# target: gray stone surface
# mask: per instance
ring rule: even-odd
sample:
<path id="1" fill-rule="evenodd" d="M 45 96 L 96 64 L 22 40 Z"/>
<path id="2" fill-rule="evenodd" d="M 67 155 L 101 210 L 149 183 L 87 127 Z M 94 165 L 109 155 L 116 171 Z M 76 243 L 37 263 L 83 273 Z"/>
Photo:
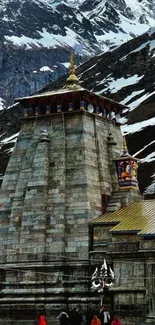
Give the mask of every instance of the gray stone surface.
<path id="1" fill-rule="evenodd" d="M 65 305 L 80 304 L 86 306 L 94 299 L 89 292 L 89 282 L 87 277 L 89 273 L 89 242 L 88 223 L 96 217 L 102 214 L 102 198 L 104 194 L 111 195 L 113 187 L 117 182 L 117 173 L 111 174 L 110 164 L 112 164 L 112 151 L 110 161 L 107 149 L 107 137 L 110 131 L 117 140 L 117 144 L 114 155 L 117 156 L 121 150 L 122 144 L 122 137 L 119 127 L 99 116 L 85 112 L 57 114 L 50 117 L 25 120 L 15 148 L 11 156 L 4 178 L 1 189 L 0 234 L 0 267 L 6 269 L 2 272 L 1 293 L 0 303 L 4 304 L 0 308 L 0 320 L 5 314 L 4 309 L 8 311 L 7 315 L 12 319 L 12 324 L 16 323 L 16 317 L 19 312 L 19 320 L 24 319 L 25 311 L 31 314 L 30 319 L 33 325 L 33 319 L 43 308 L 46 310 L 49 321 L 53 323 L 59 310 Z M 41 133 L 47 129 L 49 141 L 42 141 Z"/>

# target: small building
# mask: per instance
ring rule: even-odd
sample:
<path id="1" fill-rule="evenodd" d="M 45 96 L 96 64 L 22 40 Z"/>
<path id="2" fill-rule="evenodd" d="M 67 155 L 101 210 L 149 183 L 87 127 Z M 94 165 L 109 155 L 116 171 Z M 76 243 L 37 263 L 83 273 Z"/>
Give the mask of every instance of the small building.
<path id="1" fill-rule="evenodd" d="M 104 214 L 91 222 L 89 226 L 90 230 L 90 254 L 91 264 L 102 263 L 104 257 L 115 272 L 115 285 L 107 291 L 105 291 L 103 300 L 106 304 L 111 299 L 109 305 L 112 311 L 119 315 L 122 319 L 124 324 L 144 324 L 144 322 L 155 324 L 155 200 L 142 200 L 138 194 L 136 171 L 137 169 L 137 163 L 136 159 L 128 154 L 125 142 L 123 154 L 116 161 L 118 175 L 118 179 L 120 190 L 112 194 L 107 206 Z"/>
<path id="2" fill-rule="evenodd" d="M 107 98 L 91 92 L 81 87 L 75 74 L 74 63 L 74 57 L 71 55 L 70 72 L 66 86 L 59 90 L 40 93 L 27 97 L 17 99 L 24 111 L 23 124 L 15 147 L 6 170 L 1 187 L 0 198 L 0 274 L 1 281 L 0 296 L 0 321 L 5 320 L 5 325 L 21 324 L 28 319 L 30 325 L 34 323 L 41 312 L 45 312 L 49 324 L 55 324 L 58 313 L 64 308 L 72 308 L 76 306 L 86 311 L 90 304 L 100 303 L 100 294 L 91 291 L 91 279 L 90 275 L 96 263 L 96 258 L 100 262 L 105 258 L 112 264 L 116 275 L 116 282 L 114 288 L 109 290 L 106 298 L 111 309 L 121 310 L 124 319 L 129 315 L 129 304 L 134 306 L 136 302 L 139 309 L 137 313 L 145 308 L 153 308 L 152 297 L 153 291 L 147 291 L 151 282 L 146 282 L 146 263 L 148 263 L 148 278 L 152 277 L 151 272 L 152 245 L 149 254 L 149 248 L 153 243 L 148 232 L 147 216 L 140 213 L 139 208 L 143 206 L 148 202 L 141 202 L 136 177 L 137 161 L 126 152 L 126 147 L 121 134 L 119 121 L 125 106 Z M 137 220 L 134 208 L 139 212 L 139 221 L 129 222 L 127 230 L 121 213 L 122 207 L 126 208 L 130 203 L 134 213 L 131 217 Z M 133 320 L 143 317 L 137 314 Z M 140 272 L 140 280 L 138 280 L 138 272 Z M 124 151 L 121 156 L 122 146 Z M 128 318 L 126 324 L 130 323 Z"/>

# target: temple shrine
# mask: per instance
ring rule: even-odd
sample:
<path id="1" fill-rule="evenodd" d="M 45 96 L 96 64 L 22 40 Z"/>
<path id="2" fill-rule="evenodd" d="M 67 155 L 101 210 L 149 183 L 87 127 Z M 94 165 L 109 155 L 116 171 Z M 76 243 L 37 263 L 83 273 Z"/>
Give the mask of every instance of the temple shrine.
<path id="1" fill-rule="evenodd" d="M 141 316 L 140 311 L 145 307 L 151 306 L 153 290 L 150 294 L 150 299 L 146 293 L 147 288 L 144 284 L 144 262 L 152 260 L 152 253 L 148 254 L 148 248 L 154 241 L 146 245 L 147 241 L 143 240 L 149 237 L 148 224 L 148 213 L 143 213 L 147 208 L 146 201 L 142 202 L 140 197 L 137 180 L 137 173 L 138 161 L 128 153 L 125 140 L 122 136 L 120 128 L 120 118 L 123 114 L 125 106 L 110 99 L 91 92 L 81 87 L 74 68 L 74 56 L 71 55 L 69 76 L 64 87 L 58 90 L 40 93 L 27 97 L 17 99 L 23 111 L 23 124 L 16 144 L 6 170 L 1 188 L 0 199 L 0 275 L 1 279 L 0 300 L 0 321 L 8 325 L 20 325 L 27 321 L 31 324 L 35 324 L 39 313 L 45 313 L 49 324 L 58 324 L 57 315 L 64 309 L 77 307 L 84 312 L 96 304 L 100 305 L 102 295 L 103 303 L 109 306 L 111 313 L 116 310 L 122 313 L 127 325 L 131 324 L 130 320 L 131 314 L 126 306 L 136 301 L 139 309 L 139 314 L 132 315 L 132 323 L 145 318 L 145 315 Z M 106 293 L 91 291 L 91 275 L 97 264 L 102 264 L 105 257 L 115 274 L 115 281 L 114 286 L 109 288 Z M 139 273 L 142 280 L 138 281 Z"/>
<path id="2" fill-rule="evenodd" d="M 74 57 L 75 56 L 71 55 L 70 70 L 70 74 L 67 80 L 67 85 L 62 89 L 56 91 L 52 91 L 34 95 L 24 98 L 20 98 L 18 99 L 24 108 L 24 118 L 41 117 L 50 116 L 57 113 L 63 113 L 75 111 L 87 111 L 102 116 L 106 119 L 110 120 L 114 120 L 122 116 L 123 110 L 126 106 L 120 104 L 113 101 L 108 98 L 98 95 L 80 87 L 78 78 L 75 74 L 74 61 Z"/>

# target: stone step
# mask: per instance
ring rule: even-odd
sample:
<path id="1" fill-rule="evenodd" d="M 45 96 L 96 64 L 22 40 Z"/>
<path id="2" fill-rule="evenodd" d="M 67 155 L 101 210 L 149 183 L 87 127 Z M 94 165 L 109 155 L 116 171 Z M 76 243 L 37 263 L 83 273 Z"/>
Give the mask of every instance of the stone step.
<path id="1" fill-rule="evenodd" d="M 116 203 L 114 204 L 108 204 L 107 209 L 106 207 L 106 212 L 113 212 L 118 210 L 119 208 L 120 210 L 121 204 L 120 203 Z"/>
<path id="2" fill-rule="evenodd" d="M 120 199 L 122 198 L 117 198 L 113 197 L 115 198 L 112 197 L 109 202 L 110 203 L 116 203 L 122 200 Z"/>
<path id="3" fill-rule="evenodd" d="M 123 191 L 121 189 L 121 193 L 120 191 L 116 192 L 113 192 L 112 194 L 112 198 L 114 196 L 118 197 L 116 196 L 121 196 Z"/>

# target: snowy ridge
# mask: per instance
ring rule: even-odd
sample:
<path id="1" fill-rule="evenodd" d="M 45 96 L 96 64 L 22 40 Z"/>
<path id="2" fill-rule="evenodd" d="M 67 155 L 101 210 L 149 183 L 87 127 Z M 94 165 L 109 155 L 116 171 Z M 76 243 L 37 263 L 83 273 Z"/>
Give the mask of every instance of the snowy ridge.
<path id="1" fill-rule="evenodd" d="M 1 42 L 2 60 L 0 59 L 1 74 L 0 87 L 0 108 L 6 107 L 5 99 L 9 104 L 13 102 L 13 97 L 20 97 L 28 95 L 46 86 L 47 90 L 54 86 L 46 85 L 55 80 L 61 75 L 67 71 L 70 51 L 74 48 L 79 49 L 76 53 L 92 57 L 80 66 L 77 70 L 81 85 L 93 91 L 111 98 L 129 106 L 131 111 L 122 117 L 122 121 L 126 121 L 122 131 L 126 133 L 130 153 L 141 159 L 142 165 L 148 166 L 145 187 L 150 186 L 150 177 L 155 174 L 154 156 L 155 146 L 153 131 L 154 127 L 155 76 L 155 29 L 154 25 L 155 11 L 155 2 L 148 0 L 68 0 L 64 1 L 56 0 L 2 0 L 0 6 Z M 20 123 L 17 119 L 17 114 L 20 118 L 21 111 L 16 106 L 12 109 L 0 110 L 1 120 L 1 130 L 8 129 L 5 137 L 10 138 L 12 134 L 16 134 L 20 128 Z M 16 138 L 7 140 L 2 146 L 4 150 L 11 150 L 10 145 Z M 144 191 L 143 175 L 142 177 L 141 193 Z"/>
<path id="2" fill-rule="evenodd" d="M 150 27 L 154 26 L 154 20 L 155 4 L 150 4 L 150 0 L 144 0 L 140 2 L 136 0 L 129 1 L 125 0 L 68 0 L 64 1 L 58 0 L 2 0 L 0 4 L 1 44 L 2 52 L 7 59 L 0 61 L 0 66 L 2 70 L 2 82 L 0 79 L 0 97 L 5 100 L 9 105 L 13 103 L 13 97 L 21 97 L 23 94 L 23 88 L 27 88 L 24 91 L 28 95 L 40 89 L 46 84 L 57 79 L 61 75 L 67 71 L 69 59 L 69 54 L 74 47 L 77 57 L 77 66 L 87 58 L 96 54 L 100 56 L 102 51 L 104 52 L 110 50 L 111 54 L 115 49 L 120 47 L 125 41 L 134 39 L 133 37 L 145 32 Z M 107 92 L 112 90 L 114 94 L 115 85 L 109 84 L 115 81 L 111 79 L 105 88 L 99 82 L 99 91 L 107 88 Z M 14 85 L 15 90 L 12 90 L 12 80 L 15 80 Z M 147 39 L 142 46 L 148 47 Z M 33 55 L 34 51 L 38 59 L 34 60 Z M 125 60 L 127 53 L 119 59 Z M 30 68 L 29 60 L 35 65 Z M 45 61 L 45 57 L 47 62 L 43 62 L 39 67 L 39 61 Z M 58 65 L 58 69 L 53 69 L 54 64 Z M 15 57 L 20 57 L 21 52 L 21 58 L 18 62 Z M 6 84 L 8 92 L 4 90 Z M 150 43 L 152 35 L 150 30 Z M 49 70 L 42 68 L 48 66 Z M 150 50 L 154 48 L 152 43 Z M 10 71 L 10 77 L 6 75 Z M 18 75 L 20 80 L 16 82 Z M 131 74 L 128 78 L 132 78 Z M 23 62 L 23 55 L 25 60 Z"/>
<path id="3" fill-rule="evenodd" d="M 0 3 L 0 7 L 2 32 L 5 44 L 12 44 L 16 46 L 21 46 L 25 45 L 27 49 L 35 46 L 40 47 L 44 47 L 69 46 L 73 47 L 78 43 L 83 45 L 85 53 L 90 54 L 91 48 L 91 54 L 107 50 L 112 46 L 120 44 L 142 33 L 146 32 L 149 27 L 154 26 L 155 8 L 155 4 L 150 5 L 149 1 L 140 2 L 137 0 L 122 0 L 121 2 L 114 0 L 103 1 L 85 0 L 69 0 L 65 1 L 55 0 L 7 0 Z M 26 28 L 29 24 L 29 29 Z M 40 15 L 42 19 L 40 22 Z"/>

